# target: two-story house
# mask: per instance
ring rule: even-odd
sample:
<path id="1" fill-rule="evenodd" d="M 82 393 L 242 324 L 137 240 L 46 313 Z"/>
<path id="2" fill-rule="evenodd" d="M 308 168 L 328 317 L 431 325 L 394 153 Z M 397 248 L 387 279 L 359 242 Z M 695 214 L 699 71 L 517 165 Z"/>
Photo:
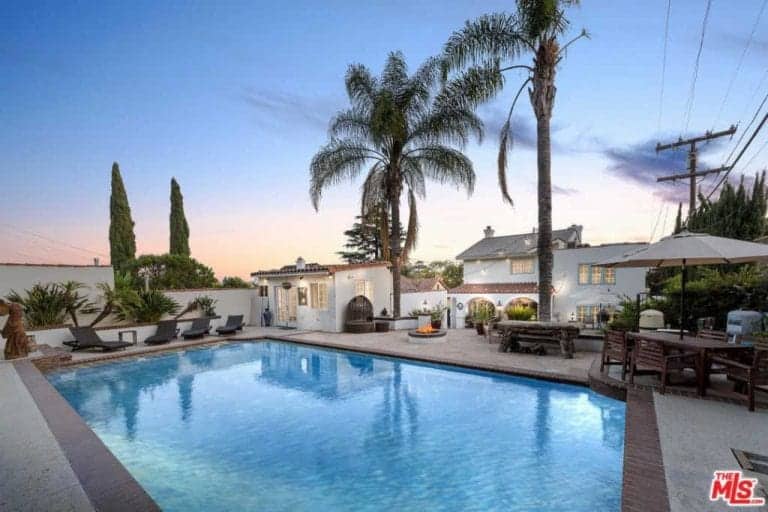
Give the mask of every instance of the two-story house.
<path id="1" fill-rule="evenodd" d="M 624 296 L 634 296 L 645 288 L 646 269 L 638 268 L 616 269 L 594 266 L 598 262 L 644 247 L 645 243 L 621 243 L 590 246 L 582 242 L 582 225 L 572 225 L 567 228 L 553 231 L 553 293 L 552 319 L 559 321 L 578 321 L 588 324 L 595 324 L 601 310 L 612 312 Z M 528 233 L 495 237 L 493 228 L 489 226 L 484 229 L 484 237 L 456 257 L 464 263 L 464 284 L 449 291 L 451 314 L 460 328 L 480 303 L 489 303 L 502 311 L 510 305 L 526 305 L 536 309 L 538 298 L 538 267 L 537 254 L 538 234 L 534 231 Z"/>

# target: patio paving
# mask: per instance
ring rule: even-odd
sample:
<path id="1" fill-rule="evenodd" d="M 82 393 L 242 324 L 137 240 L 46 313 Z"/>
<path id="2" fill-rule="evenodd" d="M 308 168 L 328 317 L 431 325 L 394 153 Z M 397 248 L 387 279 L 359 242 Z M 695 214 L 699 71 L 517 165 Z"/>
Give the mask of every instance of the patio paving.
<path id="1" fill-rule="evenodd" d="M 728 508 L 723 501 L 710 502 L 708 498 L 713 472 L 717 470 L 736 470 L 740 468 L 730 448 L 768 455 L 768 410 L 749 411 L 745 406 L 708 400 L 693 399 L 674 395 L 654 393 L 654 402 L 659 431 L 671 512 L 706 511 L 721 511 Z M 768 484 L 768 476 L 749 472 L 747 476 L 759 479 L 764 491 Z M 751 510 L 768 510 L 768 506 L 749 509 Z"/>
<path id="2" fill-rule="evenodd" d="M 46 421 L 11 363 L 0 361 L 0 416 L 0 466 L 3 470 L 3 476 L 0 480 L 0 509 L 7 512 L 36 510 L 55 511 L 90 511 L 94 509 L 57 441 L 51 432 Z"/>

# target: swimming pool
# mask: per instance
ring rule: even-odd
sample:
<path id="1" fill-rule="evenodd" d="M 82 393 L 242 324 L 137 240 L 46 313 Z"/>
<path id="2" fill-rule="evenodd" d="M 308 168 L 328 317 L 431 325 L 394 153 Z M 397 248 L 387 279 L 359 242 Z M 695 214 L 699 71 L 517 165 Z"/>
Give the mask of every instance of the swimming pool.
<path id="1" fill-rule="evenodd" d="M 442 510 L 615 511 L 620 508 L 625 405 L 578 386 L 435 365 L 275 341 L 228 344 L 49 373 L 48 379 L 165 511 L 219 510 L 312 511 Z"/>

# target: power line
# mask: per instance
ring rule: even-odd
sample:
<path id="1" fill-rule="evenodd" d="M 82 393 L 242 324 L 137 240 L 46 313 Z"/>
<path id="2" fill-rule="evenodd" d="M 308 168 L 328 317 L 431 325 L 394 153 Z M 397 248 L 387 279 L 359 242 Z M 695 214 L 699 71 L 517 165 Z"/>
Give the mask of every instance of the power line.
<path id="1" fill-rule="evenodd" d="M 745 57 L 750 47 L 768 1 L 768 0 L 763 0 L 763 2 L 754 23 L 746 44 L 741 54 L 735 69 L 728 84 L 725 95 L 721 104 L 716 118 L 713 124 L 713 128 L 719 121 L 730 94 L 733 86 L 742 66 Z"/>
<path id="2" fill-rule="evenodd" d="M 706 31 L 711 5 L 711 0 L 708 0 L 706 7 L 702 25 L 702 29 L 697 54 L 695 61 L 692 79 L 686 111 L 683 133 L 687 133 L 695 99 L 695 92 L 699 69 L 700 62 Z"/>
<path id="3" fill-rule="evenodd" d="M 766 139 L 766 140 L 758 149 L 744 166 L 745 169 L 750 167 L 750 166 L 753 162 L 768 145 L 768 139 Z"/>
<path id="4" fill-rule="evenodd" d="M 667 58 L 668 39 L 671 4 L 671 0 L 667 0 L 667 5 L 664 29 L 664 34 L 663 57 L 662 62 L 661 85 L 659 104 L 659 110 L 657 126 L 657 134 L 661 128 L 661 124 L 663 108 L 663 103 L 665 84 L 665 74 Z"/>
<path id="5" fill-rule="evenodd" d="M 768 113 L 766 113 L 759 124 L 754 131 L 735 159 L 731 164 L 718 183 L 710 192 L 707 197 L 708 200 L 712 195 L 725 181 L 728 177 L 730 173 L 749 147 L 768 119 Z"/>
<path id="6" fill-rule="evenodd" d="M 101 256 L 109 259 L 108 255 L 89 249 L 77 246 L 48 237 L 39 233 L 19 228 L 10 224 L 4 223 L 0 223 L 0 225 L 10 230 L 29 235 L 58 245 L 93 255 Z"/>
<path id="7" fill-rule="evenodd" d="M 768 99 L 768 94 L 767 92 L 762 101 L 753 115 L 750 121 L 741 134 L 739 138 L 726 159 L 726 162 L 730 161 L 731 158 L 742 141 L 744 137 L 751 127 L 759 115 L 760 112 Z"/>

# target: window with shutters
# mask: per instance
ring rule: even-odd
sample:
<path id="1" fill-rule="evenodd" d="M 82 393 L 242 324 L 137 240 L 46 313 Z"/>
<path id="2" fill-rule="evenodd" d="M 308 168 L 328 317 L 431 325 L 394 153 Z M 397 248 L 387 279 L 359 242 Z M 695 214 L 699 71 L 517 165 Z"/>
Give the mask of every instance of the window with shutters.
<path id="1" fill-rule="evenodd" d="M 327 283 L 322 282 L 318 283 L 310 283 L 310 307 L 314 309 L 319 309 L 324 310 L 328 308 L 328 294 Z"/>

